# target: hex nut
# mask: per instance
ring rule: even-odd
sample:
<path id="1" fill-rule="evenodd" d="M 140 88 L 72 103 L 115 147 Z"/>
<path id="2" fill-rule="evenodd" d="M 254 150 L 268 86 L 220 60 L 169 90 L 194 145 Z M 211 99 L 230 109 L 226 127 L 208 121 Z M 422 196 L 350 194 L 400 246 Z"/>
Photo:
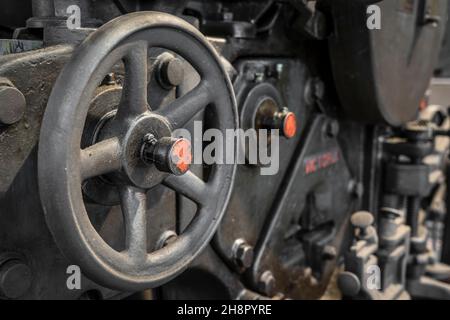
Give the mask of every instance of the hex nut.
<path id="1" fill-rule="evenodd" d="M 248 268 L 252 265 L 254 257 L 254 254 L 253 247 L 248 244 L 245 240 L 241 239 L 237 239 L 233 245 L 233 251 L 234 259 L 238 267 L 247 269 Z"/>
<path id="2" fill-rule="evenodd" d="M 258 282 L 258 289 L 263 293 L 269 297 L 272 297 L 275 293 L 275 289 L 276 281 L 271 271 L 267 270 L 261 274 L 261 275 Z"/>

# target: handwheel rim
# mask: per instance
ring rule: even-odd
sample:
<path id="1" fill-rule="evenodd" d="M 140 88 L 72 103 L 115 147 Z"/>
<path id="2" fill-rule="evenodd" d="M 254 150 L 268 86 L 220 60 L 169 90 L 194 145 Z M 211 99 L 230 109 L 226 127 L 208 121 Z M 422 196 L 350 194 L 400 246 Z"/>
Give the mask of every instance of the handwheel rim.
<path id="1" fill-rule="evenodd" d="M 101 81 L 102 65 L 108 66 L 105 59 L 113 50 L 130 41 L 146 41 L 154 47 L 162 47 L 173 51 L 184 57 L 199 73 L 201 77 L 213 83 L 216 91 L 223 86 L 229 94 L 225 97 L 215 97 L 214 110 L 217 114 L 216 124 L 224 129 L 231 126 L 237 129 L 237 114 L 232 85 L 215 51 L 198 30 L 182 20 L 167 14 L 152 12 L 140 12 L 120 17 L 106 24 L 90 36 L 86 40 L 78 49 L 60 74 L 50 97 L 42 125 L 38 159 L 39 184 L 42 203 L 48 226 L 63 254 L 71 261 L 78 263 L 85 274 L 95 281 L 110 288 L 131 291 L 158 286 L 168 281 L 183 271 L 207 244 L 213 235 L 225 211 L 230 195 L 235 172 L 235 164 L 216 165 L 211 179 L 207 181 L 208 186 L 219 191 L 219 186 L 227 192 L 221 192 L 214 201 L 200 207 L 196 216 L 183 234 L 178 237 L 176 242 L 172 243 L 153 254 L 149 254 L 139 266 L 129 261 L 127 254 L 115 251 L 104 241 L 91 224 L 82 200 L 80 165 L 80 155 L 75 153 L 79 147 L 84 124 L 95 85 Z M 208 71 L 213 66 L 217 72 L 211 73 L 224 75 L 222 79 L 213 78 Z M 191 40 L 194 47 L 187 51 L 181 40 Z M 210 55 L 207 63 L 200 61 L 199 51 Z M 65 91 L 66 87 L 73 88 L 70 92 Z M 71 125 L 82 122 L 80 126 Z M 108 31 L 114 29 L 114 35 Z M 231 111 L 223 107 L 230 106 Z M 169 44 L 166 39 L 171 39 Z"/>

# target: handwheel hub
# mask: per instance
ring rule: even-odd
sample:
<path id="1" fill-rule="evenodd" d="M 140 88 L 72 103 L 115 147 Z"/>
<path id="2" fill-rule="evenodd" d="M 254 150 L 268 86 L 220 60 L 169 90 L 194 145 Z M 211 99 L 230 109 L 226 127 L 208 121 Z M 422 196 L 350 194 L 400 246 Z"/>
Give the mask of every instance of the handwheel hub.
<path id="1" fill-rule="evenodd" d="M 164 137 L 158 140 L 153 134 L 147 134 L 144 138 L 144 142 L 142 146 L 141 157 L 142 161 L 150 166 L 153 164 L 161 171 L 173 174 L 178 176 L 186 173 L 189 169 L 192 160 L 191 147 L 189 140 L 182 138 L 177 139 L 169 137 Z"/>
<path id="2" fill-rule="evenodd" d="M 145 141 L 145 136 L 152 135 L 157 141 L 165 137 L 171 137 L 171 130 L 169 125 L 164 118 L 156 114 L 149 112 L 132 122 L 127 129 L 122 141 L 123 149 L 122 162 L 123 170 L 119 174 L 122 180 L 125 179 L 136 187 L 147 189 L 161 183 L 170 171 L 166 170 L 162 170 L 158 162 L 154 161 L 143 161 L 141 157 L 143 146 L 149 143 Z M 114 120 L 111 125 L 114 126 Z"/>

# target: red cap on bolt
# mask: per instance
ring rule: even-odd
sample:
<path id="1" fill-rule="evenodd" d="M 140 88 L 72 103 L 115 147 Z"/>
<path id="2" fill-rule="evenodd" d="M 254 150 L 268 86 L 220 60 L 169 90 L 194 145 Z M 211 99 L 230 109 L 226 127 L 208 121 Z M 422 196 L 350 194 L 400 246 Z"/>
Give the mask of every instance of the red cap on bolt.
<path id="1" fill-rule="evenodd" d="M 297 120 L 295 114 L 292 112 L 286 112 L 282 119 L 282 132 L 285 137 L 289 139 L 294 137 L 297 131 Z"/>
<path id="2" fill-rule="evenodd" d="M 173 144 L 169 155 L 171 162 L 177 169 L 176 171 L 180 174 L 183 174 L 188 171 L 192 160 L 191 146 L 190 142 L 186 139 L 177 139 Z"/>
<path id="3" fill-rule="evenodd" d="M 178 138 L 164 137 L 158 140 L 153 135 L 149 135 L 144 139 L 144 143 L 141 152 L 141 157 L 143 161 L 149 165 L 154 164 L 158 170 L 176 175 L 181 175 L 185 173 L 189 170 L 192 161 L 191 144 L 189 140 L 182 138 Z"/>

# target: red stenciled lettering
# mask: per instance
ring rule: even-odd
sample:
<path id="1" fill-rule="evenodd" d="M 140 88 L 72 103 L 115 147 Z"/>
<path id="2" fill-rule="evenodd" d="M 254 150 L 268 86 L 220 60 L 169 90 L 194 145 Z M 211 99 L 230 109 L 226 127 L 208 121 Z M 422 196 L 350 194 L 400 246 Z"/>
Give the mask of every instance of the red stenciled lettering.
<path id="1" fill-rule="evenodd" d="M 305 174 L 309 174 L 315 172 L 317 170 L 316 165 L 316 159 L 309 159 L 305 161 Z"/>
<path id="2" fill-rule="evenodd" d="M 338 162 L 339 160 L 339 153 L 336 149 L 332 151 L 326 152 L 322 154 L 311 157 L 305 160 L 305 174 L 310 174 L 315 172 L 321 169 L 324 169 Z"/>

